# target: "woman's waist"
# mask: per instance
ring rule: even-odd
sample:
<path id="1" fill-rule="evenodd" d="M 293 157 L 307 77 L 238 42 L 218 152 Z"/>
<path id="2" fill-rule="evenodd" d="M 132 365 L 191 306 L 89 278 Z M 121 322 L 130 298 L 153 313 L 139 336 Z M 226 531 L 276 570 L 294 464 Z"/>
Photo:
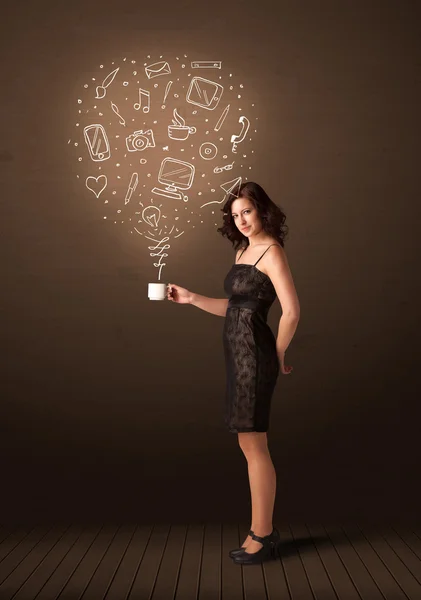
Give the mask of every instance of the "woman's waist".
<path id="1" fill-rule="evenodd" d="M 265 313 L 267 313 L 272 303 L 262 299 L 257 298 L 254 296 L 242 294 L 234 294 L 229 297 L 228 303 L 228 308 L 246 308 Z"/>

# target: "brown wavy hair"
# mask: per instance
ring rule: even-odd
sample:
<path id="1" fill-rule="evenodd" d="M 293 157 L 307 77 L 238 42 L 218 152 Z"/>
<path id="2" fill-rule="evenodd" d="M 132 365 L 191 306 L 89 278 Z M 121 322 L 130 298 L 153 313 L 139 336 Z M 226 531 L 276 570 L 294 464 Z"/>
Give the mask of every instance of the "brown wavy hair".
<path id="1" fill-rule="evenodd" d="M 286 216 L 282 209 L 272 201 L 261 186 L 253 182 L 246 182 L 231 191 L 221 211 L 223 212 L 223 225 L 216 230 L 223 236 L 228 238 L 232 243 L 235 250 L 242 246 L 247 239 L 237 227 L 231 214 L 231 205 L 236 199 L 241 197 L 249 199 L 257 210 L 260 219 L 264 230 L 278 241 L 283 248 L 289 229 L 285 224 Z"/>

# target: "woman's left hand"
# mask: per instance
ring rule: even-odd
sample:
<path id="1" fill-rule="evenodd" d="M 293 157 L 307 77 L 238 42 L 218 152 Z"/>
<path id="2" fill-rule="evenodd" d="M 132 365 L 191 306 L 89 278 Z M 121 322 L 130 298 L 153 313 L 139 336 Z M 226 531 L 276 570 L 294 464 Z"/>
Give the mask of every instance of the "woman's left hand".
<path id="1" fill-rule="evenodd" d="M 285 353 L 278 353 L 278 356 L 280 368 L 282 374 L 289 374 L 293 371 L 293 367 L 291 366 L 286 366 L 284 361 L 285 357 Z"/>

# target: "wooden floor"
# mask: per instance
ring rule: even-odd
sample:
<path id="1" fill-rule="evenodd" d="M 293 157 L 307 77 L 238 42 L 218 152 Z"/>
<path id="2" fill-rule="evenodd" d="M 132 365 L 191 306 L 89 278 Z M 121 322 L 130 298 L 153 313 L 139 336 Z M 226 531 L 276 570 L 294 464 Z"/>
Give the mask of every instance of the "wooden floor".
<path id="1" fill-rule="evenodd" d="M 124 525 L 80 526 L 76 524 L 59 526 L 5 527 L 0 528 L 0 600 L 92 599 L 99 600 L 151 599 L 156 600 L 264 599 L 377 600 L 421 600 L 421 532 L 415 528 L 390 525 L 378 528 L 363 526 L 282 525 L 275 523 L 281 535 L 280 558 L 260 565 L 242 566 L 233 563 L 227 552 L 241 545 L 248 532 L 247 525 L 230 524 L 185 526 L 177 525 Z"/>

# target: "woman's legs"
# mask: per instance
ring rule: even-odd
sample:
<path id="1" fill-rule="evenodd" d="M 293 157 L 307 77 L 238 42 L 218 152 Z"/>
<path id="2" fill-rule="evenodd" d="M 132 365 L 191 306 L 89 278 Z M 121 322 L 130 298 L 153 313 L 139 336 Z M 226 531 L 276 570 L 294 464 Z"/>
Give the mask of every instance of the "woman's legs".
<path id="1" fill-rule="evenodd" d="M 238 433 L 239 444 L 247 460 L 252 504 L 252 519 L 251 528 L 256 535 L 264 537 L 272 532 L 273 526 L 273 514 L 276 491 L 276 472 L 268 449 L 266 432 L 249 432 L 245 433 Z M 247 552 L 254 553 L 261 549 L 262 544 L 251 539 L 248 535 L 243 545 L 247 546 Z"/>

